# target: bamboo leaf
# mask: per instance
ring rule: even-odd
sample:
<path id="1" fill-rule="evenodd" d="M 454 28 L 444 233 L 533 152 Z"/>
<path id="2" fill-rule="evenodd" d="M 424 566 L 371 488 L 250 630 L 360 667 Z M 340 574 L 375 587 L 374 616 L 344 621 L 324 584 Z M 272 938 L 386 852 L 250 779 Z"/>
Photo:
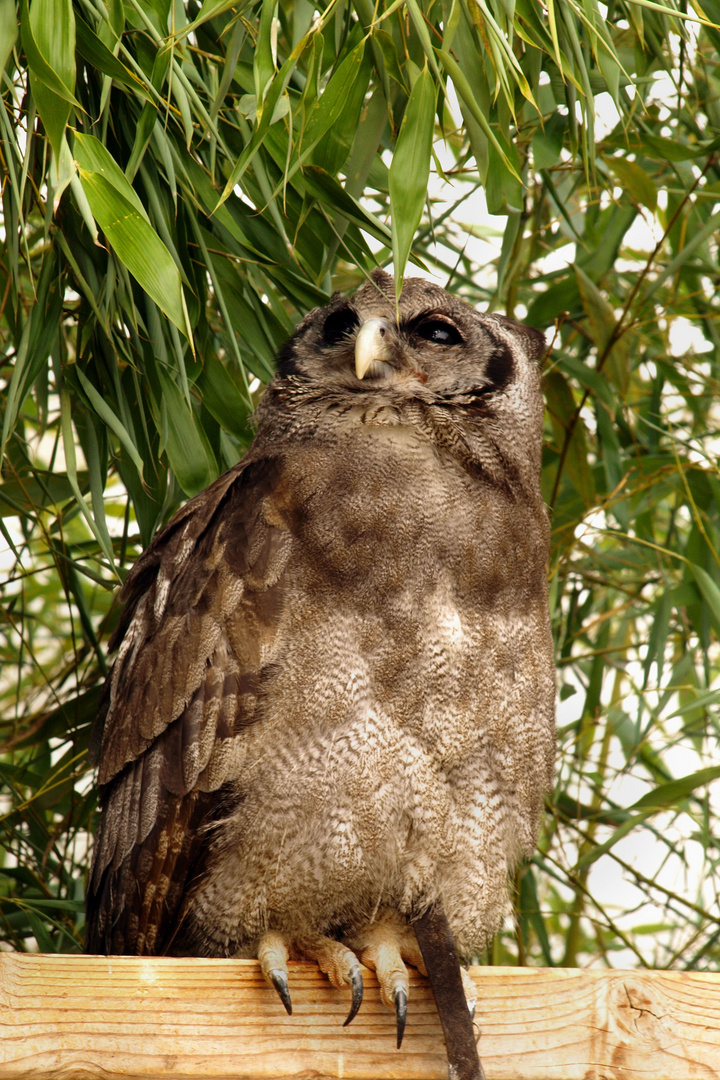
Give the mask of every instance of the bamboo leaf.
<path id="1" fill-rule="evenodd" d="M 95 537 L 110 567 L 115 571 L 115 562 L 111 543 L 106 531 L 99 527 L 79 487 L 75 441 L 71 416 L 71 401 L 67 388 L 64 388 L 61 394 L 61 416 L 63 445 L 65 453 L 66 470 L 68 479 L 78 505 L 92 533 Z"/>
<path id="2" fill-rule="evenodd" d="M 618 178 L 621 184 L 636 202 L 647 207 L 650 211 L 654 212 L 657 205 L 657 190 L 650 176 L 638 163 L 619 158 L 609 158 L 606 162 Z"/>
<path id="3" fill-rule="evenodd" d="M 34 0 L 28 16 L 26 9 L 26 0 L 22 0 L 21 13 L 23 42 L 31 62 L 31 85 L 36 102 L 55 154 L 59 158 L 71 104 L 79 105 L 74 97 L 75 71 L 75 21 L 72 0 Z"/>
<path id="4" fill-rule="evenodd" d="M 149 217 L 139 197 L 121 169 L 106 147 L 94 136 L 75 131 L 74 136 L 74 158 L 79 167 L 89 173 L 96 173 L 103 177 L 118 193 L 124 201 L 130 203 L 139 214 L 149 223 Z"/>
<path id="5" fill-rule="evenodd" d="M 198 495 L 219 473 L 206 437 L 181 391 L 167 373 L 158 367 L 158 376 L 162 390 L 161 411 L 161 432 L 170 464 L 184 492 L 189 496 Z"/>
<path id="6" fill-rule="evenodd" d="M 392 214 L 392 242 L 395 276 L 396 299 L 400 295 L 402 280 L 415 233 L 419 224 L 427 193 L 435 113 L 436 90 L 427 64 L 414 84 L 402 122 L 389 174 L 390 197 Z"/>
<path id="7" fill-rule="evenodd" d="M 82 186 L 95 219 L 120 259 L 150 297 L 171 321 L 191 340 L 191 330 L 188 323 L 182 292 L 181 278 L 174 260 L 148 221 L 146 215 L 139 210 L 134 202 L 124 197 L 115 185 L 101 173 L 80 168 L 79 173 Z"/>
<path id="8" fill-rule="evenodd" d="M 111 51 L 85 20 L 76 15 L 75 20 L 77 50 L 84 59 L 94 67 L 117 82 L 143 94 L 148 94 L 144 85 L 137 75 L 125 66 Z"/>
<path id="9" fill-rule="evenodd" d="M 634 811 L 657 810 L 676 805 L 691 795 L 699 788 L 707 786 L 720 777 L 720 766 L 714 766 L 700 770 L 681 778 L 660 785 L 644 795 L 630 807 L 630 812 Z"/>
<path id="10" fill-rule="evenodd" d="M 617 318 L 611 306 L 594 283 L 584 272 L 579 265 L 575 264 L 574 269 L 578 289 L 589 323 L 590 335 L 597 348 L 599 359 L 605 361 L 609 377 L 621 393 L 625 393 L 629 383 L 629 373 L 627 361 L 627 347 L 624 339 L 618 339 L 608 348 L 617 327 Z"/>
<path id="11" fill-rule="evenodd" d="M 17 39 L 18 31 L 15 0 L 0 0 L 0 74 L 3 71 Z"/>
<path id="12" fill-rule="evenodd" d="M 143 462 L 129 434 L 126 429 L 107 403 L 98 392 L 79 367 L 75 367 L 75 374 L 97 414 L 103 419 L 110 429 L 115 433 L 135 464 L 141 478 L 143 473 Z"/>
<path id="13" fill-rule="evenodd" d="M 500 163 L 521 184 L 521 178 L 513 162 L 508 155 L 507 148 L 503 146 L 500 140 L 500 136 L 493 131 L 479 104 L 474 97 L 466 77 L 451 55 L 443 50 L 438 50 L 438 54 L 460 97 L 466 105 L 474 118 L 481 127 L 489 142 L 497 154 Z"/>
<path id="14" fill-rule="evenodd" d="M 720 635 L 720 588 L 710 575 L 701 566 L 691 564 L 690 569 L 699 589 L 701 595 L 708 608 L 711 620 L 715 628 L 716 634 Z"/>
<path id="15" fill-rule="evenodd" d="M 577 407 L 567 382 L 559 371 L 548 373 L 545 379 L 546 400 L 555 433 L 556 443 L 559 449 L 565 448 L 564 467 L 573 485 L 587 507 L 594 503 L 595 489 L 593 474 L 588 462 L 588 449 L 585 425 L 577 413 Z"/>

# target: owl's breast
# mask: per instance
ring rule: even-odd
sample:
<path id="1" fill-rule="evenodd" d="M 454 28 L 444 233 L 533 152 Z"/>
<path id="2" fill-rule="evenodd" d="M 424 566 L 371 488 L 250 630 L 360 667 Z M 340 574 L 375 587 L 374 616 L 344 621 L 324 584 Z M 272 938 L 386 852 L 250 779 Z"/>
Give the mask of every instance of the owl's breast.
<path id="1" fill-rule="evenodd" d="M 291 529 L 296 533 L 299 557 L 307 564 L 309 588 L 337 590 L 339 603 L 345 598 L 379 609 L 410 595 L 415 603 L 433 589 L 439 574 L 452 576 L 460 601 L 487 607 L 508 602 L 502 593 L 518 594 L 527 578 L 544 577 L 547 554 L 547 519 L 539 496 L 523 502 L 469 474 L 450 455 L 412 429 L 399 425 L 357 425 L 336 439 L 331 452 L 323 440 L 303 448 L 290 465 L 289 486 L 294 494 Z"/>

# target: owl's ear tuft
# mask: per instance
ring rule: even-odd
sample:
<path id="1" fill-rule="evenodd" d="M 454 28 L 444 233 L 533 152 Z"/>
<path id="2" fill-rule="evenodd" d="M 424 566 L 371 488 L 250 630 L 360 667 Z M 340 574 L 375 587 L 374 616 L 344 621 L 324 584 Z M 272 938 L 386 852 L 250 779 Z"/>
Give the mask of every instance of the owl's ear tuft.
<path id="1" fill-rule="evenodd" d="M 381 268 L 378 267 L 370 273 L 370 279 L 383 293 L 389 296 L 394 296 L 394 278 Z"/>
<path id="2" fill-rule="evenodd" d="M 537 360 L 545 353 L 547 346 L 545 336 L 541 331 L 503 315 L 494 314 L 490 316 L 503 327 L 522 339 L 526 351 L 530 358 Z"/>
<path id="3" fill-rule="evenodd" d="M 523 324 L 516 324 L 526 343 L 528 351 L 534 360 L 539 360 L 544 354 L 548 347 L 546 338 L 543 332 L 533 327 Z"/>

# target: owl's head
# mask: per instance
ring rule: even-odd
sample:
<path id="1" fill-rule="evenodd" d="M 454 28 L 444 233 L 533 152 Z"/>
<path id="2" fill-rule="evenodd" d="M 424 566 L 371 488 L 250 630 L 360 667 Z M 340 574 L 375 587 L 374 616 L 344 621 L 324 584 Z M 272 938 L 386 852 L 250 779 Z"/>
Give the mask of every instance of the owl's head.
<path id="1" fill-rule="evenodd" d="M 406 279 L 396 310 L 393 278 L 379 269 L 351 298 L 336 296 L 326 308 L 313 310 L 301 323 L 278 357 L 279 378 L 293 377 L 327 391 L 343 388 L 352 395 L 369 396 L 391 392 L 393 397 L 411 396 L 426 400 L 466 403 L 472 398 L 497 394 L 519 379 L 536 383 L 537 358 L 546 350 L 545 338 L 540 332 L 501 315 L 484 315 L 439 287 L 422 279 Z"/>
<path id="2" fill-rule="evenodd" d="M 403 425 L 446 448 L 455 447 L 469 469 L 482 460 L 482 470 L 502 473 L 511 460 L 522 470 L 528 463 L 533 474 L 539 469 L 543 411 L 538 360 L 546 348 L 544 334 L 503 316 L 482 314 L 441 288 L 422 279 L 406 279 L 396 308 L 394 278 L 379 269 L 351 298 L 335 296 L 326 308 L 313 310 L 305 317 L 279 355 L 277 373 L 258 411 L 259 426 L 283 421 L 295 431 L 317 432 L 319 423 L 337 431 L 336 424 Z"/>

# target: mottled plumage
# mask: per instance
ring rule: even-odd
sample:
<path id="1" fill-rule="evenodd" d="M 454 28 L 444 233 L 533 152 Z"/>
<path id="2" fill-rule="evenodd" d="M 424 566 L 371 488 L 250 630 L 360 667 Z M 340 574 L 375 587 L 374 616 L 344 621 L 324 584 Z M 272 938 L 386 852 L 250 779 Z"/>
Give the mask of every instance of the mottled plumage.
<path id="1" fill-rule="evenodd" d="M 396 321 L 393 279 L 379 272 L 352 297 L 308 314 L 285 347 L 257 412 L 257 437 L 241 462 L 183 508 L 137 562 L 123 589 L 123 615 L 112 644 L 119 651 L 107 684 L 97 743 L 102 811 L 88 896 L 89 951 L 143 954 L 257 955 L 263 933 L 277 931 L 295 954 L 316 955 L 302 940 L 317 934 L 362 944 L 369 925 L 405 926 L 428 912 L 445 913 L 460 954 L 473 955 L 496 930 L 506 907 L 508 870 L 533 850 L 543 795 L 551 781 L 554 755 L 554 680 L 547 600 L 548 522 L 539 487 L 542 409 L 537 359 L 545 344 L 541 334 L 501 316 L 481 314 L 426 281 L 406 280 Z"/>

